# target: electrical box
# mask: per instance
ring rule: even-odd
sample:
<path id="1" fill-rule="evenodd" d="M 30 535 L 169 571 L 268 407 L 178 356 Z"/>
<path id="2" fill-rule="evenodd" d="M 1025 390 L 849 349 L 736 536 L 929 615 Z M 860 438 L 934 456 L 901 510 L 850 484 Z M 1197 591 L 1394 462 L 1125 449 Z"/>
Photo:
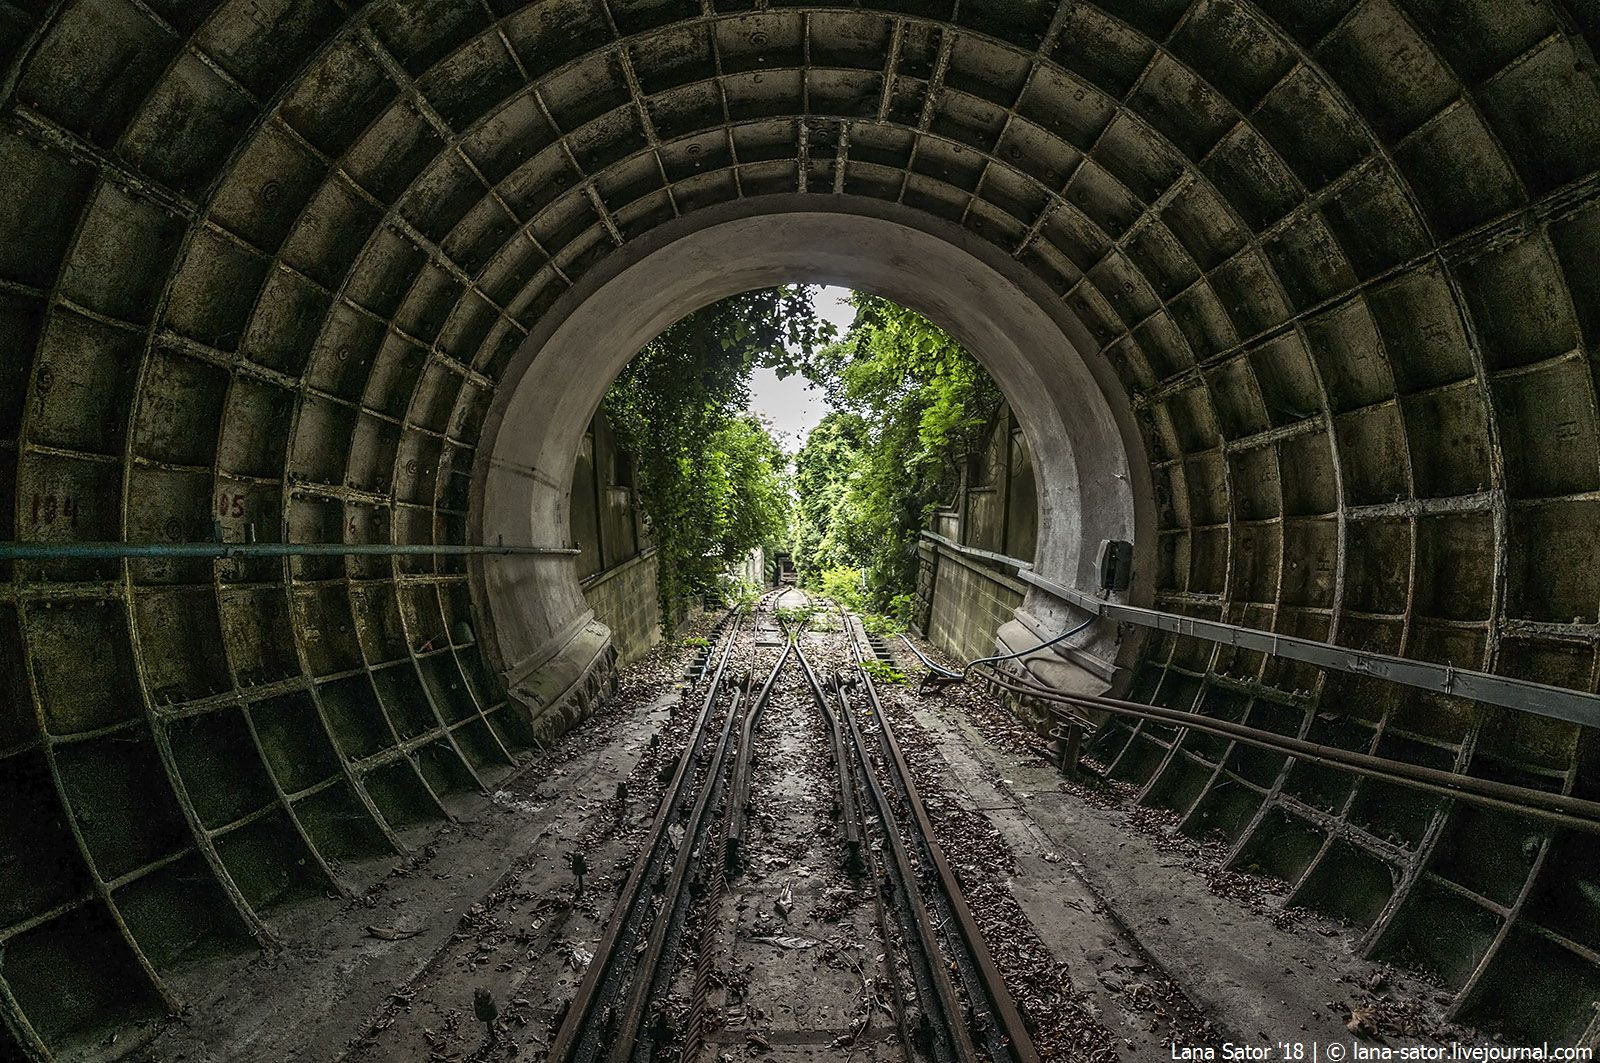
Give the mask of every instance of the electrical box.
<path id="1" fill-rule="evenodd" d="M 1126 591 L 1130 585 L 1133 557 L 1133 548 L 1130 542 L 1122 540 L 1103 540 L 1100 545 L 1098 557 L 1099 588 L 1108 591 Z"/>

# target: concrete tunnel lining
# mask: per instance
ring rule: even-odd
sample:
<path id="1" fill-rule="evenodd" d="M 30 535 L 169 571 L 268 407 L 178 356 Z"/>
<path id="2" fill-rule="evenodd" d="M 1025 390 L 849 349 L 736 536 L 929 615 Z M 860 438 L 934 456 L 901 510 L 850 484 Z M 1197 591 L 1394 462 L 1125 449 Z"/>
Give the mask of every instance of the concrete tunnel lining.
<path id="1" fill-rule="evenodd" d="M 1148 594 L 1154 516 L 1143 449 L 1130 408 L 1104 361 L 1095 366 L 1081 354 L 1088 333 L 1036 278 L 972 233 L 916 212 L 854 197 L 773 196 L 712 208 L 658 229 L 591 273 L 548 312 L 507 368 L 486 422 L 474 479 L 472 527 L 478 541 L 564 545 L 569 529 L 568 476 L 579 441 L 610 383 L 645 342 L 694 309 L 743 290 L 792 282 L 837 284 L 887 296 L 928 315 L 962 342 L 988 369 L 1021 421 L 1040 472 L 1040 538 L 1036 567 L 1042 575 L 1075 585 L 1093 586 L 1096 549 L 1103 538 L 1147 544 L 1134 593 Z M 579 656 L 591 651 L 576 635 L 588 617 L 571 559 L 490 558 L 482 559 L 478 599 L 501 670 L 516 684 L 546 665 L 572 676 L 575 662 L 555 663 L 571 645 Z M 1114 630 L 1074 643 L 1095 674 L 1110 677 L 1116 654 Z M 1028 609 L 1048 625 L 1069 615 L 1064 605 L 1041 593 Z"/>
<path id="2" fill-rule="evenodd" d="M 965 230 L 1038 278 L 1088 333 L 1069 333 L 1092 367 L 1110 364 L 1138 424 L 1155 513 L 1149 576 L 1157 608 L 1592 691 L 1600 685 L 1600 400 L 1600 89 L 1596 6 L 1571 0 L 1080 0 L 1051 3 L 680 5 L 611 0 L 293 0 L 12 0 L 0 3 L 0 528 L 19 541 L 178 541 L 223 536 L 384 543 L 466 542 L 471 473 L 507 364 L 567 291 L 675 220 L 770 196 L 865 197 Z M 0 797 L 23 815 L 0 818 L 0 1052 L 66 1053 L 105 1023 L 170 1011 L 201 941 L 248 949 L 302 897 L 342 888 L 521 759 L 537 739 L 474 643 L 435 642 L 473 614 L 467 569 L 447 559 L 284 563 L 50 562 L 0 566 Z M 1150 797 L 1231 838 L 1235 857 L 1294 883 L 1296 900 L 1352 917 L 1364 951 L 1435 969 L 1462 1013 L 1526 1032 L 1582 1035 L 1600 984 L 1600 922 L 1584 890 L 1600 873 L 1586 840 L 1324 779 L 1293 764 L 1236 763 L 1187 738 L 1111 727 L 1099 752 Z M 1131 668 L 1131 696 L 1576 794 L 1600 789 L 1593 731 L 1163 636 Z M 181 927 L 166 917 L 180 901 L 207 918 Z"/>

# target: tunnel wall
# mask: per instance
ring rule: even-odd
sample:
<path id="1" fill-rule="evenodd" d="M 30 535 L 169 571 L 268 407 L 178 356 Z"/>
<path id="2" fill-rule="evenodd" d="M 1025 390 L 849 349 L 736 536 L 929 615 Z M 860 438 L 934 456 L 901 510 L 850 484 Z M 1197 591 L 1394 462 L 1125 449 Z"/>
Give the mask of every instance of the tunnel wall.
<path id="1" fill-rule="evenodd" d="M 1111 720 L 1088 751 L 1110 777 L 1136 786 L 1140 802 L 1172 809 L 1179 830 L 1223 845 L 1229 867 L 1284 880 L 1288 904 L 1314 909 L 1345 922 L 1360 952 L 1428 974 L 1449 994 L 1453 1015 L 1521 1039 L 1593 1044 L 1598 1030 L 1592 1002 L 1600 998 L 1600 912 L 1594 903 L 1595 852 L 1591 834 L 1553 829 L 1535 820 L 1460 804 L 1182 729 Z M 1544 790 L 1592 796 L 1597 749 L 1592 729 L 1308 666 L 1166 632 L 1150 640 L 1128 696 L 1225 719 L 1347 750 L 1366 752 Z"/>
<path id="2" fill-rule="evenodd" d="M 0 538 L 44 542 L 224 538 L 461 544 L 491 413 L 519 351 L 593 274 L 641 255 L 652 234 L 747 214 L 874 203 L 948 246 L 986 247 L 1044 290 L 1094 388 L 1136 416 L 1126 492 L 1156 530 L 1138 536 L 1140 595 L 1165 609 L 1594 691 L 1600 638 L 1600 418 L 1593 367 L 1600 336 L 1600 92 L 1596 6 L 1571 0 L 1106 0 L 780 6 L 583 0 L 8 0 L 0 15 Z M 571 559 L 549 557 L 462 570 L 454 564 L 53 562 L 0 568 L 0 788 L 17 815 L 0 818 L 0 1033 L 38 1055 L 98 1040 L 102 1027 L 207 998 L 186 982 L 213 947 L 252 949 L 276 913 L 307 892 L 360 884 L 363 865 L 485 781 L 606 685 L 607 634 L 590 620 Z M 1101 753 L 1130 779 L 1163 780 L 1148 799 L 1206 810 L 1314 897 L 1348 872 L 1388 897 L 1370 923 L 1401 958 L 1449 947 L 1447 980 L 1474 1018 L 1563 1034 L 1582 1021 L 1597 962 L 1593 846 L 1445 806 L 1372 821 L 1404 800 L 1192 740 L 1110 729 Z M 1416 696 L 1184 640 L 1157 639 L 1133 676 L 1144 696 L 1594 797 L 1597 786 L 1589 733 L 1452 699 Z M 549 602 L 564 626 L 517 636 L 560 645 L 565 664 L 511 702 L 484 610 L 490 592 Z M 574 348 L 550 388 L 594 383 L 596 352 Z M 1073 615 L 1032 589 L 1019 614 L 1051 632 Z M 1041 388 L 1066 373 L 1059 342 L 1031 352 Z M 553 462 L 514 470 L 565 488 L 576 442 Z M 901 240 L 861 248 L 842 276 L 893 257 Z M 564 412 L 580 435 L 594 406 Z M 174 900 L 206 918 L 174 921 Z"/>
<path id="3" fill-rule="evenodd" d="M 664 223 L 597 265 L 581 284 L 559 296 L 506 369 L 506 381 L 488 415 L 474 473 L 472 534 L 487 541 L 550 541 L 568 528 L 572 496 L 548 471 L 565 465 L 606 385 L 638 348 L 683 314 L 741 289 L 796 280 L 836 283 L 888 296 L 930 316 L 985 364 L 1021 423 L 1040 474 L 1036 559 L 1042 570 L 1076 583 L 1092 569 L 1095 546 L 1102 537 L 1152 542 L 1154 519 L 1131 407 L 1110 388 L 1109 367 L 1083 359 L 1081 328 L 1036 277 L 956 225 L 901 206 L 836 192 L 828 197 L 774 194 L 713 207 Z M 546 683 L 546 673 L 570 674 L 584 646 L 571 640 L 582 610 L 568 571 L 558 565 L 522 568 L 489 556 L 481 570 L 489 643 L 518 700 L 535 701 L 528 686 Z M 1116 646 L 1096 630 L 1077 651 L 1109 671 Z M 575 382 L 570 366 L 589 359 L 593 374 Z"/>
<path id="4" fill-rule="evenodd" d="M 1026 434 L 1008 404 L 1001 403 L 977 442 L 961 460 L 955 497 L 933 515 L 933 529 L 964 545 L 1020 559 L 1032 560 L 1038 544 L 1039 510 L 1036 473 Z"/>
<path id="5" fill-rule="evenodd" d="M 617 566 L 586 579 L 583 584 L 585 598 L 598 621 L 608 628 L 618 664 L 625 664 L 637 659 L 660 642 L 662 635 L 662 621 L 658 591 L 658 570 L 657 555 L 652 548 Z"/>
<path id="6" fill-rule="evenodd" d="M 931 514 L 930 530 L 954 544 L 1031 563 L 1036 549 L 1039 520 L 1036 475 L 1026 436 L 1007 403 L 1002 402 L 973 444 L 956 462 L 952 495 Z M 994 653 L 997 632 L 1012 619 L 1027 596 L 1027 586 L 1017 579 L 1017 567 L 985 561 L 977 555 L 925 537 L 917 544 L 918 566 L 913 614 L 917 630 L 940 648 L 964 662 Z"/>

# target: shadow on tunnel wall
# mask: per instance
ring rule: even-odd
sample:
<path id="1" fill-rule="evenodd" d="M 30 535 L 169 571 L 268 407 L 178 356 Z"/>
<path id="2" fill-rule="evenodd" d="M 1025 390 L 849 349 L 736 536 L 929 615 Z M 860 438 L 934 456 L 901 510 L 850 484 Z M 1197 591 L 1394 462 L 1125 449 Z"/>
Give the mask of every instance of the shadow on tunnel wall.
<path id="1" fill-rule="evenodd" d="M 849 195 L 957 226 L 1051 290 L 1138 417 L 1158 514 L 1146 576 L 1162 609 L 1593 691 L 1600 643 L 1600 427 L 1593 362 L 1600 345 L 1600 102 L 1595 5 L 1565 0 L 1156 0 L 766 7 L 623 2 L 10 0 L 0 18 L 0 538 L 28 541 L 463 543 L 479 434 L 507 364 L 562 293 L 652 229 L 738 199 Z M 171 1013 L 217 956 L 255 950 L 280 912 L 314 893 L 355 890 L 535 747 L 532 718 L 485 661 L 464 558 L 0 561 L 0 1056 L 71 1057 L 121 1025 Z M 1600 980 L 1600 858 L 1590 836 L 1416 798 L 1171 729 L 1108 726 L 1093 752 L 1194 829 L 1233 838 L 1238 860 L 1294 881 L 1294 898 L 1350 919 L 1374 953 L 1433 971 L 1469 1018 L 1532 1039 L 1591 1038 Z M 1137 697 L 1473 774 L 1595 797 L 1593 729 L 1341 676 L 1184 637 L 1157 637 L 1131 673 Z M 598 666 L 557 692 L 579 717 L 609 682 Z"/>

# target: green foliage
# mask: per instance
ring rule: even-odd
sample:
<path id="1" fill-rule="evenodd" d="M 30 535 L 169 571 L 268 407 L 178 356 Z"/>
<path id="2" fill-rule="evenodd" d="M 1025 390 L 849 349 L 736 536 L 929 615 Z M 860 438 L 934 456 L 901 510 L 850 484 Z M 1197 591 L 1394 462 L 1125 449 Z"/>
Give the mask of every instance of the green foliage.
<path id="1" fill-rule="evenodd" d="M 861 614 L 882 614 L 872 621 L 883 633 L 902 629 L 909 620 L 917 535 L 954 482 L 957 463 L 992 416 L 1000 398 L 991 380 L 957 342 L 921 316 L 879 297 L 856 295 L 856 319 L 843 341 L 814 312 L 810 288 L 792 287 L 745 293 L 706 307 L 675 324 L 645 348 L 616 381 L 603 407 L 622 444 L 636 456 L 639 494 L 660 559 L 660 593 L 668 616 L 673 603 L 697 594 L 718 593 L 725 601 L 750 603 L 755 588 L 729 586 L 725 573 L 754 547 L 789 544 L 806 585 Z M 822 386 L 835 408 L 809 436 L 786 480 L 787 460 L 762 423 L 746 414 L 749 372 L 758 365 L 774 368 L 782 377 L 800 371 Z"/>
<path id="2" fill-rule="evenodd" d="M 763 591 L 758 585 L 745 579 L 724 573 L 719 576 L 712 593 L 722 605 L 742 610 L 749 610 L 759 599 Z"/>
<path id="3" fill-rule="evenodd" d="M 906 681 L 905 675 L 889 663 L 874 659 L 869 659 L 860 663 L 860 668 L 869 676 L 875 680 L 890 684 L 900 684 Z"/>
<path id="4" fill-rule="evenodd" d="M 862 616 L 862 623 L 865 630 L 870 634 L 886 637 L 896 635 L 906 630 L 906 624 L 892 616 L 879 613 L 867 613 Z"/>
<path id="5" fill-rule="evenodd" d="M 791 550 L 809 585 L 820 588 L 823 573 L 829 569 L 850 567 L 852 552 L 842 536 L 852 525 L 848 520 L 840 519 L 850 496 L 850 477 L 870 436 L 866 420 L 857 413 L 831 412 L 811 431 L 796 457 L 793 478 L 796 499 Z M 829 591 L 828 596 L 840 600 L 837 595 Z"/>
<path id="6" fill-rule="evenodd" d="M 780 607 L 775 610 L 775 617 L 785 630 L 797 631 L 810 623 L 818 610 L 818 605 L 807 605 L 799 607 Z"/>
<path id="7" fill-rule="evenodd" d="M 812 617 L 809 623 L 809 629 L 814 632 L 825 633 L 838 633 L 843 630 L 839 623 L 839 615 L 834 611 L 829 609 L 820 611 Z"/>
<path id="8" fill-rule="evenodd" d="M 703 637 L 689 637 L 681 640 L 680 644 L 685 647 L 694 648 L 709 648 L 711 644 L 709 640 Z"/>
<path id="9" fill-rule="evenodd" d="M 798 370 L 834 335 L 832 327 L 815 315 L 810 288 L 786 287 L 745 293 L 713 304 L 674 324 L 642 350 L 612 385 L 602 408 L 621 442 L 636 457 L 639 496 L 659 555 L 659 592 L 668 616 L 673 603 L 695 595 L 718 592 L 719 576 L 756 546 L 777 544 L 787 537 L 791 502 L 783 480 L 788 461 L 762 424 L 742 412 L 748 403 L 748 376 L 754 365 L 767 365 L 785 375 Z"/>
<path id="10" fill-rule="evenodd" d="M 813 571 L 814 578 L 812 585 L 821 595 L 854 611 L 860 611 L 866 607 L 860 583 L 861 574 L 859 569 L 842 566 L 835 566 Z"/>
<path id="11" fill-rule="evenodd" d="M 857 318 L 843 341 L 814 352 L 806 371 L 822 384 L 839 412 L 829 415 L 809 436 L 796 459 L 795 485 L 799 494 L 792 543 L 797 564 L 811 585 L 859 611 L 884 610 L 904 624 L 909 618 L 909 601 L 893 606 L 915 586 L 917 538 L 939 502 L 953 491 L 959 460 L 977 440 L 1001 399 L 990 377 L 953 338 L 921 316 L 880 297 L 856 295 Z M 867 586 L 847 592 L 834 574 L 839 569 L 865 569 Z"/>

